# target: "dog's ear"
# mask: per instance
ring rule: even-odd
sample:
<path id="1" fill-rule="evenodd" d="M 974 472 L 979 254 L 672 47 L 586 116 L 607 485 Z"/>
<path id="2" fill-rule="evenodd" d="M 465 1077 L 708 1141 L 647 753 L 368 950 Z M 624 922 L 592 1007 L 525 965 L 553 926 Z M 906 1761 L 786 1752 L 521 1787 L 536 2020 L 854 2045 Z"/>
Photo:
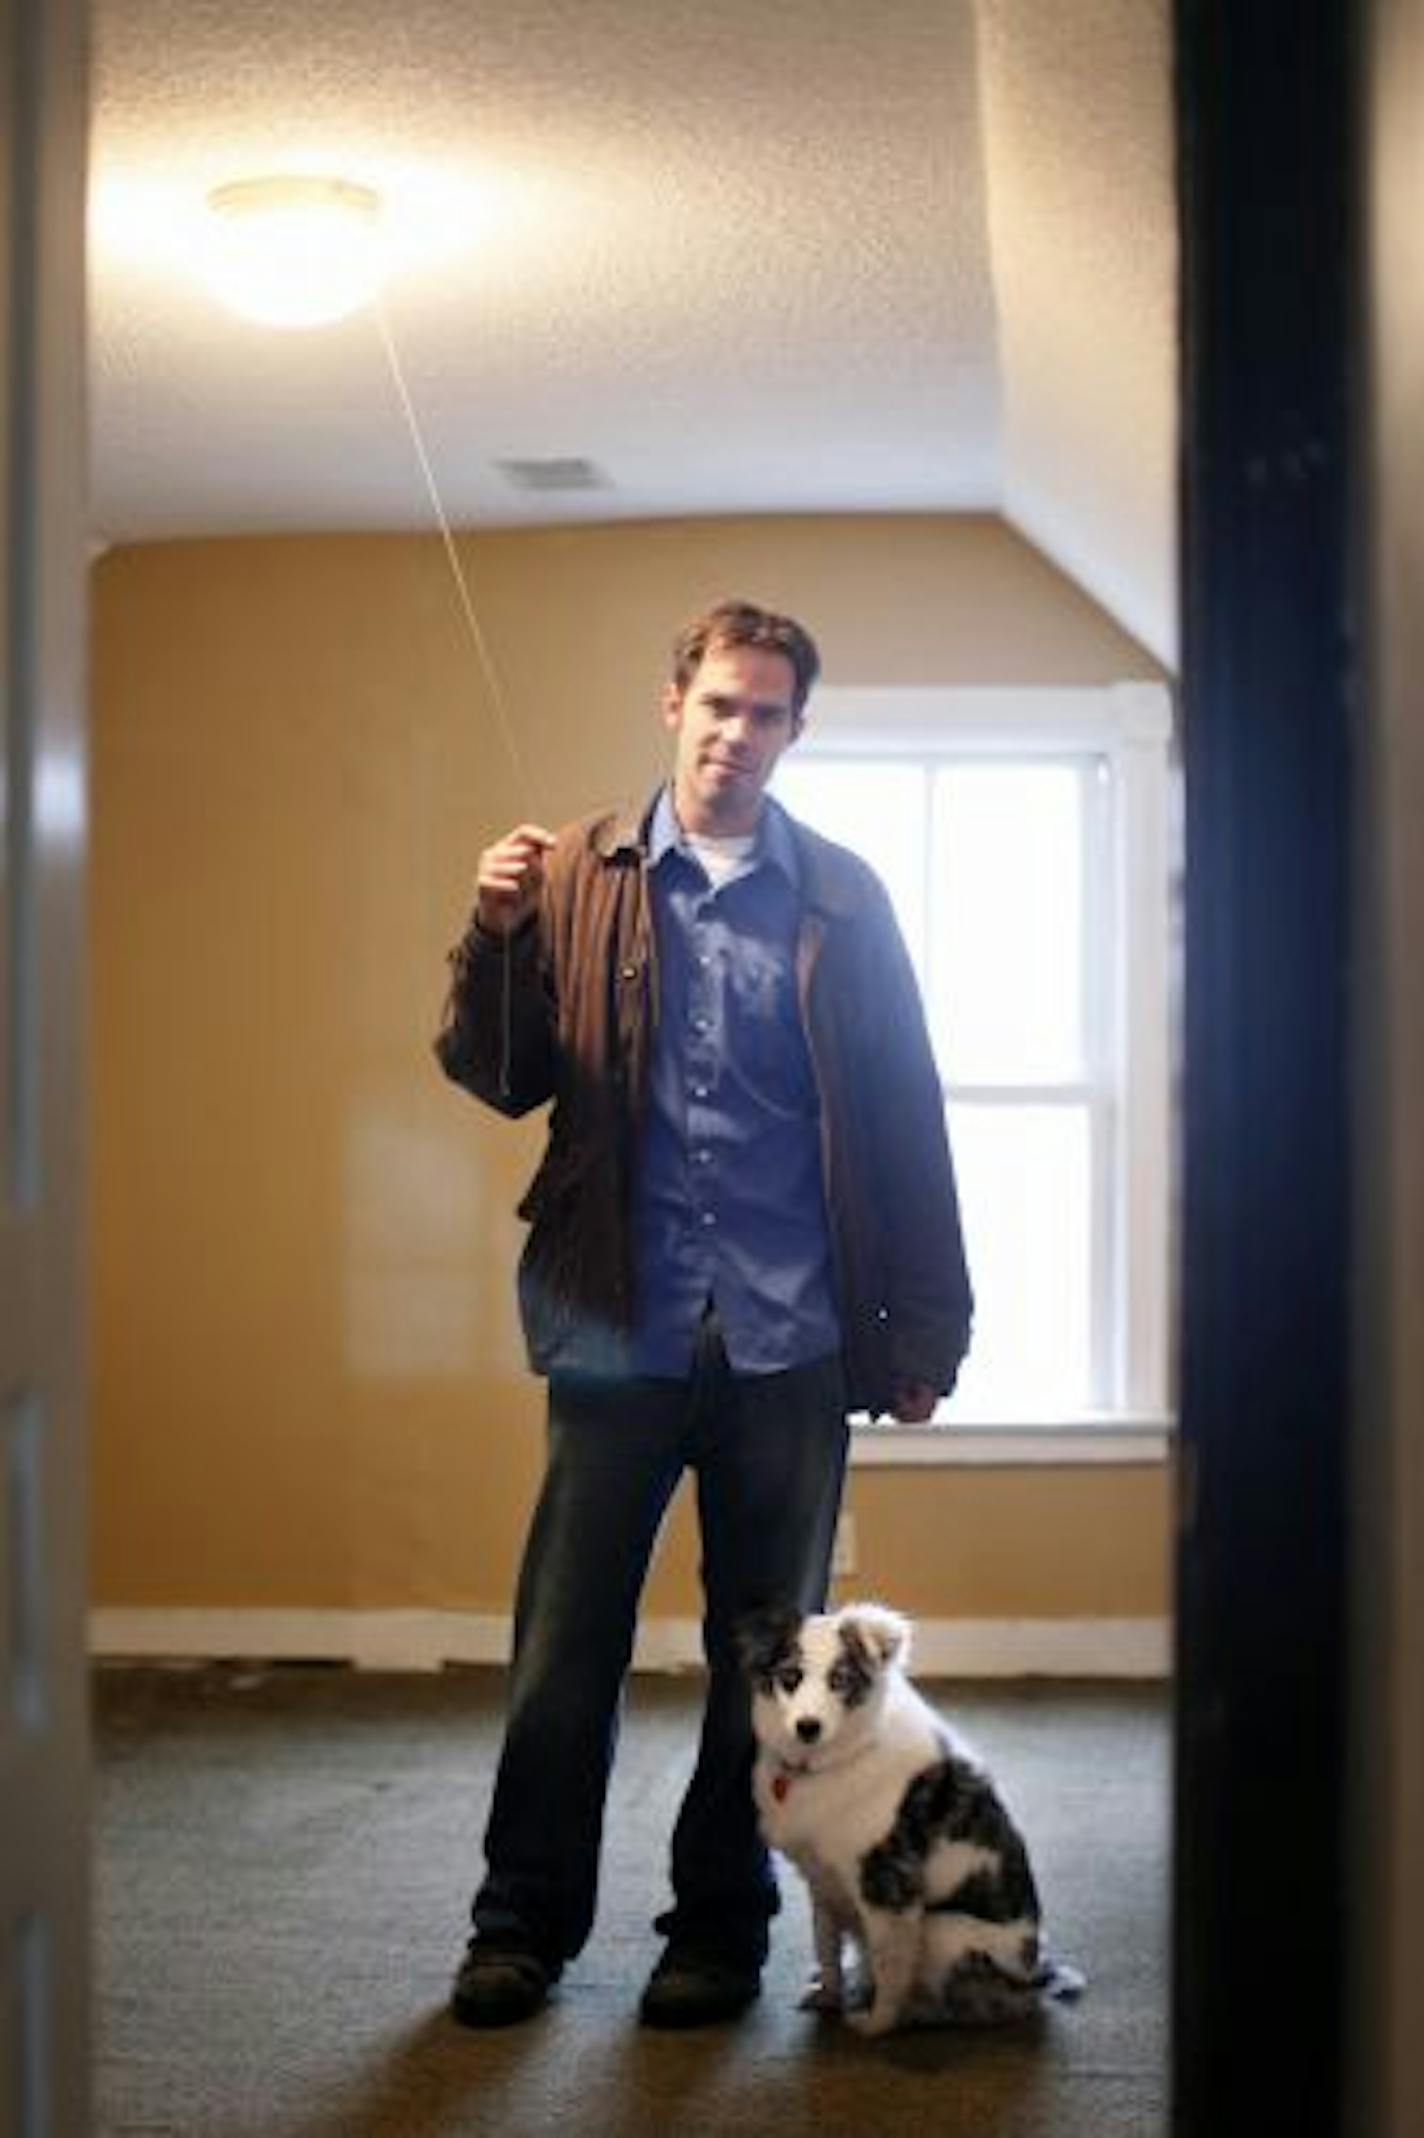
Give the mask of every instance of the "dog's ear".
<path id="1" fill-rule="evenodd" d="M 797 1633 L 802 1622 L 802 1613 L 790 1605 L 775 1603 L 756 1607 L 743 1614 L 733 1627 L 735 1646 L 743 1668 L 753 1679 L 769 1679 L 794 1647 Z"/>
<path id="2" fill-rule="evenodd" d="M 838 1615 L 843 1636 L 848 1635 L 857 1640 L 869 1658 L 881 1667 L 893 1661 L 904 1667 L 908 1660 L 911 1632 L 910 1622 L 900 1614 L 878 1602 L 848 1604 Z"/>

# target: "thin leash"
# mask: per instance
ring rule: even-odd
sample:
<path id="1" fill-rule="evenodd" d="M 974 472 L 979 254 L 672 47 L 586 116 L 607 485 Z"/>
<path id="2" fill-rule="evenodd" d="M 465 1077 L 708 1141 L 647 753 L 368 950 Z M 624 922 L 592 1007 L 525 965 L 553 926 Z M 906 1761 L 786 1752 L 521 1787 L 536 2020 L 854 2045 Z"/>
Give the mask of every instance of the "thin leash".
<path id="1" fill-rule="evenodd" d="M 373 300 L 373 312 L 397 396 L 438 527 L 464 621 L 524 803 L 529 805 L 534 789 L 517 742 L 503 687 L 489 649 L 457 548 L 387 314 L 379 296 Z"/>
<path id="2" fill-rule="evenodd" d="M 495 714 L 497 727 L 513 770 L 527 820 L 534 817 L 532 784 L 524 758 L 518 747 L 506 696 L 471 594 L 386 310 L 378 294 L 371 305 L 393 384 L 437 524 L 464 623 Z M 506 931 L 502 954 L 502 1052 L 500 1082 L 502 1094 L 508 1097 L 511 1083 L 512 1029 L 512 937 Z"/>

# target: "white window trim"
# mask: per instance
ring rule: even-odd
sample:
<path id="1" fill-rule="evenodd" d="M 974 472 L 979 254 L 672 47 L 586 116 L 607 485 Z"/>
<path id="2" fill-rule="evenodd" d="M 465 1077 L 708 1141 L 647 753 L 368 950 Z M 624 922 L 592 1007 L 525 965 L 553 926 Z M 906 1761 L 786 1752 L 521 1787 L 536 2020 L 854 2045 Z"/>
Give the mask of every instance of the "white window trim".
<path id="1" fill-rule="evenodd" d="M 1157 1466 L 1165 1461 L 1171 1450 L 1176 1425 L 1169 1416 L 1134 1418 L 1116 1414 L 1110 1418 L 1092 1417 L 1019 1423 L 974 1424 L 945 1416 L 942 1422 L 910 1427 L 887 1422 L 856 1421 L 852 1437 L 852 1462 L 855 1467 L 1010 1467 Z"/>
<path id="2" fill-rule="evenodd" d="M 855 1466 L 1159 1464 L 1168 1458 L 1175 1428 L 1167 1403 L 1170 1108 L 1168 765 L 1172 710 L 1166 684 L 1133 682 L 1093 688 L 818 688 L 812 702 L 804 752 L 818 757 L 931 754 L 938 744 L 998 758 L 1090 749 L 1110 759 L 1117 796 L 1111 851 L 1114 902 L 1139 919 L 1117 977 L 1121 995 L 1117 1007 L 1135 1070 L 1116 1110 L 1118 1208 L 1110 1214 L 1126 1267 L 1117 1280 L 1126 1293 L 1126 1316 L 1118 1327 L 1120 1410 L 1021 1423 L 946 1417 L 921 1427 L 863 1423 L 851 1437 Z M 1155 1285 L 1130 1282 L 1133 1268 L 1157 1268 L 1164 1276 Z"/>

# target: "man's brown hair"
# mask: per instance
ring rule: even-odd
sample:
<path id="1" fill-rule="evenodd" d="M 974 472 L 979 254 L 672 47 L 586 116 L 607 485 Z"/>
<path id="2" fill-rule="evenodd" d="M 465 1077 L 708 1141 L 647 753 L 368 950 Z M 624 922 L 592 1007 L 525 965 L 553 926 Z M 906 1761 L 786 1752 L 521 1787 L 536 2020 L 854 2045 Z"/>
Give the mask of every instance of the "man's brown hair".
<path id="1" fill-rule="evenodd" d="M 749 647 L 777 653 L 789 660 L 793 673 L 793 711 L 799 716 L 820 671 L 820 655 L 809 633 L 794 620 L 742 600 L 724 600 L 688 624 L 679 633 L 673 647 L 673 680 L 679 692 L 685 691 L 710 648 Z"/>

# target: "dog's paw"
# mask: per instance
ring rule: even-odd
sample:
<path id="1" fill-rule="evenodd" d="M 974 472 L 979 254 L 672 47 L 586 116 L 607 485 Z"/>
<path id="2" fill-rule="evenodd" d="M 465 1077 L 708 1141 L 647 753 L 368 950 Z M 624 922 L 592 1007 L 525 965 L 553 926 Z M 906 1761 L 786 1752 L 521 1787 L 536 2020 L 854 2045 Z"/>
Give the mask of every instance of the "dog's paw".
<path id="1" fill-rule="evenodd" d="M 863 2007 L 848 2011 L 844 2015 L 846 2023 L 864 2038 L 876 2038 L 892 2032 L 899 2022 L 899 2014 L 893 2007 L 877 2001 Z"/>
<path id="2" fill-rule="evenodd" d="M 810 1979 L 799 2001 L 799 2010 L 826 2013 L 839 2013 L 843 2008 L 843 1993 L 840 1985 L 826 1982 L 818 1973 Z"/>

